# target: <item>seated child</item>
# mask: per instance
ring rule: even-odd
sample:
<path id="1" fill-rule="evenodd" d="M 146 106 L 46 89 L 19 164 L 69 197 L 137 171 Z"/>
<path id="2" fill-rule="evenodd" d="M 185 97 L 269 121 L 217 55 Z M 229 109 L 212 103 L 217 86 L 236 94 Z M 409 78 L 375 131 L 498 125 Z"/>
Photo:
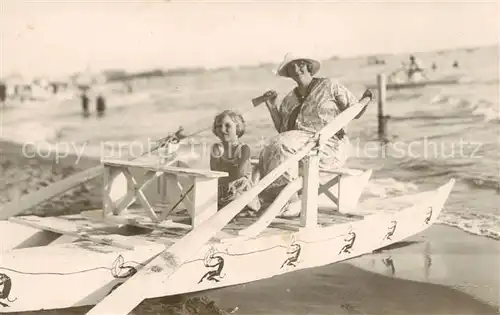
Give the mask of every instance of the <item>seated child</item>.
<path id="1" fill-rule="evenodd" d="M 216 116 L 214 120 L 212 131 L 222 141 L 213 145 L 211 149 L 210 164 L 210 170 L 228 172 L 228 177 L 219 178 L 218 191 L 219 192 L 218 205 L 219 209 L 225 206 L 249 189 L 253 187 L 252 176 L 251 154 L 249 146 L 239 141 L 245 130 L 245 122 L 241 114 L 230 110 L 225 110 Z M 257 197 L 246 206 L 246 210 L 251 210 L 248 214 L 252 214 L 260 209 L 260 201 Z"/>

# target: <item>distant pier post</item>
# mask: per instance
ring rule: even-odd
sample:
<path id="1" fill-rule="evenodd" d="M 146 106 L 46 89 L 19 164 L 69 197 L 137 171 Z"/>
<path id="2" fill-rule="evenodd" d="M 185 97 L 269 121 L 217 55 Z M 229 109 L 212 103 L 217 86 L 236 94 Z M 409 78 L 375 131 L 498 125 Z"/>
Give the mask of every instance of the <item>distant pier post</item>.
<path id="1" fill-rule="evenodd" d="M 378 74 L 377 78 L 378 96 L 378 135 L 380 140 L 387 141 L 387 123 L 389 116 L 384 115 L 384 109 L 386 101 L 386 87 L 387 83 L 385 74 Z"/>

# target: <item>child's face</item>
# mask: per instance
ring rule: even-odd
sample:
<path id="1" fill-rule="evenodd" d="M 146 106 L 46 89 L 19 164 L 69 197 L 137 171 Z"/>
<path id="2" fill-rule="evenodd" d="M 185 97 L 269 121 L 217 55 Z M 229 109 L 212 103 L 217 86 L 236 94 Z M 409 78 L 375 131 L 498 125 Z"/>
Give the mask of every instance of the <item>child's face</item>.
<path id="1" fill-rule="evenodd" d="M 226 142 L 234 141 L 238 139 L 237 132 L 237 125 L 230 117 L 226 116 L 225 115 L 222 119 L 217 122 L 216 121 L 215 132 L 216 135 L 221 141 Z"/>

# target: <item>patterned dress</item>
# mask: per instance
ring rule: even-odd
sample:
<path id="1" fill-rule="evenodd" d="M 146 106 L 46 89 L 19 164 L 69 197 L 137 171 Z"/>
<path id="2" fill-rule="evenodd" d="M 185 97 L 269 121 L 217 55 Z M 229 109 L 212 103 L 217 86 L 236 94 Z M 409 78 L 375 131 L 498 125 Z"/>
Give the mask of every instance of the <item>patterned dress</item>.
<path id="1" fill-rule="evenodd" d="M 294 88 L 283 100 L 279 109 L 282 122 L 277 135 L 268 140 L 260 154 L 259 161 L 259 170 L 261 178 L 265 176 L 289 157 L 297 152 L 314 134 L 322 129 L 344 110 L 353 104 L 357 103 L 358 99 L 345 87 L 326 78 L 314 78 L 310 85 L 309 92 L 305 97 L 301 97 Z M 320 153 L 319 167 L 323 169 L 329 169 L 341 167 L 346 161 L 349 155 L 349 140 L 342 129 L 337 134 L 326 141 Z M 263 202 L 267 203 L 272 201 L 287 184 L 298 176 L 302 167 L 299 165 L 290 169 L 263 191 L 260 196 Z"/>

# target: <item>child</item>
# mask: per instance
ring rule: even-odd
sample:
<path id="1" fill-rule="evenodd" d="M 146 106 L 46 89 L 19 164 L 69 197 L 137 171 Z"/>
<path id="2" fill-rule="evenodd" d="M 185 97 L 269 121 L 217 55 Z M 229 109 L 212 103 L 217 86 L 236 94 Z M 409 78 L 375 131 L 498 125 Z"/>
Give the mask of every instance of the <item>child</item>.
<path id="1" fill-rule="evenodd" d="M 211 149 L 210 164 L 210 170 L 227 172 L 230 175 L 219 179 L 218 191 L 219 193 L 218 203 L 219 209 L 225 206 L 249 189 L 253 187 L 252 176 L 252 167 L 250 159 L 251 155 L 249 146 L 239 141 L 245 130 L 245 122 L 241 114 L 230 110 L 226 110 L 216 116 L 214 120 L 212 131 L 222 142 L 213 145 Z M 260 202 L 257 197 L 245 207 L 251 213 L 260 210 Z"/>

